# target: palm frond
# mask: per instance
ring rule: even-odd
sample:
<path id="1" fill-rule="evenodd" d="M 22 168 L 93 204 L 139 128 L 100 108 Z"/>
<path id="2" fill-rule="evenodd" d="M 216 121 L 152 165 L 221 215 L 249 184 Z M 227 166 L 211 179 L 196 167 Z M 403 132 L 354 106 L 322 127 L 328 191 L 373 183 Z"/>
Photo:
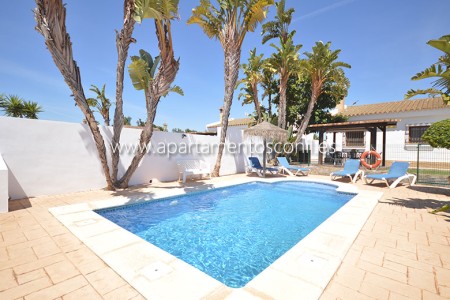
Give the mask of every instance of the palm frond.
<path id="1" fill-rule="evenodd" d="M 430 88 L 426 89 L 418 89 L 416 90 L 412 89 L 408 91 L 405 95 L 405 98 L 408 99 L 420 95 L 428 95 L 430 96 L 443 95 L 442 91 L 433 88 Z"/>

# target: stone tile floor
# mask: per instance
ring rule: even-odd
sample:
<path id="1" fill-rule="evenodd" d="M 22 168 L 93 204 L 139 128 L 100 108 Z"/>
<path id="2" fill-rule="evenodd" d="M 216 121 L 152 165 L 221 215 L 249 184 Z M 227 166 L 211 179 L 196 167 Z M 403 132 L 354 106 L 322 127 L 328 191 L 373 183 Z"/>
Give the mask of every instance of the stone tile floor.
<path id="1" fill-rule="evenodd" d="M 442 213 L 434 215 L 427 212 L 450 201 L 450 189 L 446 188 L 419 186 L 411 187 L 399 186 L 391 191 L 382 184 L 366 186 L 360 180 L 357 184 L 359 188 L 384 192 L 384 196 L 375 209 L 347 254 L 342 264 L 322 295 L 321 299 L 450 299 L 450 214 Z M 148 186 L 137 187 L 124 191 L 111 192 L 102 190 L 63 195 L 41 197 L 10 201 L 10 212 L 0 216 L 0 299 L 140 299 L 144 298 L 74 236 L 47 211 L 51 207 L 109 198 L 116 195 L 131 196 L 146 194 L 157 190 L 179 187 L 178 182 L 170 183 L 154 183 Z M 186 191 L 207 188 L 211 181 L 191 181 L 185 185 Z M 212 182 L 234 180 L 242 174 L 212 179 Z M 327 177 L 313 175 L 312 177 L 323 178 Z M 220 295 L 221 300 L 227 295 Z"/>

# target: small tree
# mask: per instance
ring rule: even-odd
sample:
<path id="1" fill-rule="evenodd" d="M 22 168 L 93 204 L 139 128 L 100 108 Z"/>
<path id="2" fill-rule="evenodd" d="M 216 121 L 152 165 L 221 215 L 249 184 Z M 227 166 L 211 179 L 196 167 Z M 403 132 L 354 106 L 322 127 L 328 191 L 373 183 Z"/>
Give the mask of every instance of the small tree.
<path id="1" fill-rule="evenodd" d="M 247 33 L 255 30 L 258 24 L 262 22 L 266 17 L 268 7 L 273 4 L 273 0 L 237 0 L 233 1 L 227 0 L 217 0 L 218 7 L 214 6 L 209 0 L 201 0 L 200 5 L 193 9 L 192 14 L 188 21 L 188 24 L 198 24 L 209 38 L 214 38 L 219 40 L 222 46 L 224 53 L 224 78 L 225 84 L 223 114 L 221 128 L 220 142 L 217 157 L 212 176 L 218 177 L 220 169 L 222 156 L 225 144 L 228 125 L 228 120 L 238 77 L 242 45 Z"/>
<path id="2" fill-rule="evenodd" d="M 124 125 L 131 126 L 131 122 L 132 118 L 131 116 L 126 116 L 128 117 L 124 117 Z"/>
<path id="3" fill-rule="evenodd" d="M 35 102 L 27 101 L 20 97 L 16 95 L 10 95 L 8 96 L 0 95 L 0 109 L 3 110 L 6 116 L 19 118 L 38 119 L 38 114 L 43 112 L 42 107 Z"/>
<path id="4" fill-rule="evenodd" d="M 450 119 L 446 119 L 438 122 L 433 123 L 425 132 L 422 136 L 422 140 L 428 143 L 433 147 L 440 148 L 450 149 Z"/>
<path id="5" fill-rule="evenodd" d="M 258 85 L 262 82 L 263 78 L 263 74 L 262 72 L 264 60 L 262 58 L 264 54 L 256 55 L 256 48 L 250 51 L 250 57 L 248 58 L 248 62 L 241 65 L 244 74 L 244 78 L 239 81 L 244 85 L 241 89 L 242 93 L 239 94 L 238 98 L 243 100 L 242 105 L 247 104 L 253 103 L 255 107 L 255 111 L 257 115 L 258 119 L 258 123 L 262 122 L 262 116 L 259 98 L 258 95 Z"/>
<path id="6" fill-rule="evenodd" d="M 316 45 L 312 47 L 312 52 L 306 52 L 307 59 L 301 60 L 302 76 L 311 77 L 311 96 L 307 110 L 301 122 L 297 137 L 297 142 L 299 142 L 309 123 L 314 108 L 321 94 L 326 92 L 325 86 L 329 85 L 333 86 L 332 92 L 337 93 L 341 95 L 346 96 L 350 83 L 342 68 L 352 68 L 349 64 L 343 62 L 337 61 L 341 50 L 336 50 L 332 51 L 330 48 L 331 42 L 325 44 L 322 42 L 316 42 Z"/>
<path id="7" fill-rule="evenodd" d="M 295 32 L 295 30 L 288 35 L 288 39 L 284 40 L 280 37 L 280 47 L 272 43 L 271 46 L 275 48 L 276 52 L 269 58 L 267 60 L 267 65 L 272 72 L 276 72 L 279 77 L 279 93 L 280 97 L 278 107 L 278 126 L 285 129 L 287 125 L 286 119 L 287 103 L 286 94 L 289 77 L 294 74 L 298 74 L 300 71 L 300 64 L 299 51 L 302 46 L 300 45 L 295 45 L 293 39 Z"/>
<path id="8" fill-rule="evenodd" d="M 87 101 L 89 106 L 98 109 L 96 110 L 100 113 L 104 120 L 106 126 L 110 126 L 110 116 L 109 116 L 111 104 L 110 100 L 106 97 L 105 90 L 106 84 L 104 84 L 101 90 L 96 86 L 95 85 L 91 85 L 90 91 L 94 92 L 96 94 L 96 98 L 88 98 Z"/>

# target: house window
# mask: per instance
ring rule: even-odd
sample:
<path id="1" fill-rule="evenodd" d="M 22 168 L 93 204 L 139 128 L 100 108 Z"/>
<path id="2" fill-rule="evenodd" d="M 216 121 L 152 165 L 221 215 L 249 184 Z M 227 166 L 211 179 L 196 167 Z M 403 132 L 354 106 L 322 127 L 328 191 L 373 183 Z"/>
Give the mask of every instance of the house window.
<path id="1" fill-rule="evenodd" d="M 345 146 L 348 147 L 364 147 L 365 145 L 365 132 L 363 131 L 350 131 L 345 133 Z"/>
<path id="2" fill-rule="evenodd" d="M 427 125 L 425 126 L 410 126 L 409 129 L 409 143 L 423 143 L 422 138 L 423 133 L 430 127 Z"/>

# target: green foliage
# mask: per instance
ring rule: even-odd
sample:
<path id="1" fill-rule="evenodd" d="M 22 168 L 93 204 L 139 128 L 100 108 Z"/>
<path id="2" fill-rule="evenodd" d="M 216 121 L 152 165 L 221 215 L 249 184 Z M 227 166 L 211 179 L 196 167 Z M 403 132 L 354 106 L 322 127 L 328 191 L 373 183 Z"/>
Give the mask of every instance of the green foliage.
<path id="1" fill-rule="evenodd" d="M 184 130 L 180 128 L 174 128 L 173 127 L 172 132 L 177 133 L 191 133 L 196 132 L 198 131 L 187 128 Z"/>
<path id="2" fill-rule="evenodd" d="M 433 123 L 425 132 L 422 136 L 422 140 L 428 143 L 433 147 L 440 148 L 450 149 L 450 119 L 446 119 L 438 122 Z"/>
<path id="3" fill-rule="evenodd" d="M 184 92 L 181 87 L 177 86 L 179 85 L 175 85 L 171 87 L 167 92 L 162 95 L 163 97 L 167 96 L 170 92 L 173 92 L 178 94 L 182 96 L 184 96 Z"/>
<path id="4" fill-rule="evenodd" d="M 450 206 L 447 204 L 446 204 L 441 207 L 430 212 L 433 214 L 436 214 L 438 212 L 445 212 L 450 211 Z"/>
<path id="5" fill-rule="evenodd" d="M 126 125 L 131 126 L 131 122 L 132 118 L 131 116 L 126 116 L 128 117 L 124 117 L 124 125 Z"/>
<path id="6" fill-rule="evenodd" d="M 139 118 L 136 122 L 136 126 L 140 127 L 144 127 L 145 125 L 145 121 L 143 121 Z"/>
<path id="7" fill-rule="evenodd" d="M 267 59 L 267 69 L 274 73 L 280 73 L 285 72 L 290 75 L 291 74 L 297 74 L 300 70 L 300 64 L 299 51 L 303 45 L 295 45 L 293 38 L 295 34 L 295 30 L 289 34 L 287 39 L 284 42 L 280 37 L 280 47 L 272 43 L 271 46 L 276 50 L 271 57 Z"/>
<path id="8" fill-rule="evenodd" d="M 131 56 L 132 63 L 128 67 L 129 74 L 133 85 L 137 90 L 141 90 L 146 89 L 151 82 L 154 78 L 156 70 L 160 62 L 160 57 L 158 56 L 153 60 L 152 56 L 142 48 L 139 52 L 140 56 Z"/>
<path id="9" fill-rule="evenodd" d="M 152 19 L 161 20 L 163 19 L 170 20 L 174 19 L 178 17 L 178 8 L 179 0 L 135 0 L 135 5 L 134 18 L 137 23 L 142 23 L 143 19 L 149 18 Z"/>
<path id="10" fill-rule="evenodd" d="M 406 98 L 410 98 L 419 95 L 427 94 L 433 96 L 440 95 L 447 104 L 450 104 L 450 35 L 444 35 L 440 39 L 427 41 L 427 44 L 445 53 L 440 57 L 439 57 L 438 61 L 423 71 L 420 72 L 411 78 L 413 80 L 420 80 L 428 78 L 436 78 L 436 80 L 432 82 L 432 88 L 426 89 L 412 90 L 414 89 L 409 90 L 405 96 Z"/>
<path id="11" fill-rule="evenodd" d="M 133 86 L 138 90 L 143 90 L 147 89 L 155 77 L 156 71 L 160 63 L 160 56 L 153 58 L 149 53 L 142 49 L 139 52 L 140 56 L 131 56 L 132 63 L 128 67 L 129 74 L 132 81 Z M 174 92 L 184 96 L 184 93 L 180 86 L 174 85 L 166 92 L 161 96 L 166 97 L 170 92 Z"/>
<path id="12" fill-rule="evenodd" d="M 287 87 L 287 122 L 290 124 L 295 124 L 300 125 L 302 116 L 306 113 L 311 96 L 311 78 L 307 77 L 300 80 L 295 76 L 290 76 Z M 339 88 L 338 91 L 331 91 L 336 88 L 336 86 L 327 82 L 323 88 L 324 92 L 320 95 L 316 104 L 314 107 L 309 124 L 333 123 L 346 121 L 349 119 L 341 115 L 337 115 L 333 116 L 330 112 L 330 110 L 336 107 L 340 100 L 344 98 L 346 94 Z M 279 94 L 274 99 L 274 103 L 279 103 Z"/>
<path id="13" fill-rule="evenodd" d="M 319 92 L 328 93 L 335 93 L 338 95 L 342 95 L 346 96 L 350 83 L 342 68 L 352 68 L 349 64 L 343 62 L 337 61 L 339 55 L 341 51 L 340 49 L 332 51 L 330 48 L 331 42 L 324 43 L 320 41 L 314 45 L 311 52 L 305 52 L 306 59 L 302 60 L 301 65 L 302 69 L 301 74 L 304 77 L 310 77 L 313 85 L 323 83 L 323 87 L 326 84 L 334 85 L 333 89 L 328 91 L 324 90 Z"/>
<path id="14" fill-rule="evenodd" d="M 200 0 L 200 4 L 192 10 L 192 15 L 188 20 L 188 24 L 196 24 L 200 26 L 206 35 L 210 38 L 214 38 L 219 40 L 224 47 L 229 38 L 235 37 L 239 47 L 241 46 L 247 32 L 251 32 L 255 31 L 257 25 L 263 21 L 266 17 L 268 7 L 274 4 L 274 0 L 237 0 L 233 1 L 227 0 L 217 0 L 218 7 L 214 6 L 209 0 Z"/>
<path id="15" fill-rule="evenodd" d="M 102 116 L 105 122 L 105 125 L 109 126 L 110 121 L 109 112 L 111 106 L 111 102 L 110 101 L 106 96 L 105 90 L 106 84 L 104 84 L 101 90 L 96 86 L 95 85 L 91 85 L 90 91 L 94 92 L 96 94 L 96 98 L 90 98 L 86 99 L 87 102 L 90 107 L 93 107 L 97 109 L 97 110 Z"/>
<path id="16" fill-rule="evenodd" d="M 268 102 L 268 108 L 267 112 L 270 117 L 272 114 L 272 95 L 276 94 L 278 90 L 278 82 L 275 78 L 275 74 L 267 67 L 267 60 L 265 60 L 263 64 L 263 76 L 260 84 L 264 91 L 262 95 L 262 102 L 267 96 Z"/>
<path id="17" fill-rule="evenodd" d="M 237 83 L 244 85 L 240 88 L 241 92 L 238 96 L 238 99 L 242 100 L 242 105 L 247 104 L 253 104 L 258 107 L 260 107 L 260 105 L 257 93 L 258 86 L 263 79 L 263 75 L 262 71 L 264 62 L 263 58 L 263 54 L 256 55 L 256 47 L 250 51 L 250 55 L 248 59 L 248 63 L 245 63 L 240 66 L 243 71 L 244 77 Z"/>
<path id="18" fill-rule="evenodd" d="M 167 132 L 167 127 L 165 126 L 167 126 L 164 122 L 164 126 L 160 126 L 155 124 L 153 124 L 154 127 L 163 132 Z"/>
<path id="19" fill-rule="evenodd" d="M 272 39 L 279 37 L 284 41 L 288 38 L 289 30 L 289 26 L 292 20 L 292 15 L 296 9 L 292 8 L 285 10 L 285 0 L 280 0 L 279 2 L 275 3 L 277 12 L 275 16 L 275 20 L 266 22 L 262 27 L 262 31 L 261 35 L 263 36 L 262 41 L 263 44 Z"/>
<path id="20" fill-rule="evenodd" d="M 5 115 L 11 117 L 23 118 L 34 119 L 38 119 L 38 114 L 43 112 L 42 107 L 35 102 L 27 101 L 20 97 L 16 95 L 8 95 L 10 96 L 0 95 L 0 109 L 3 110 Z"/>

